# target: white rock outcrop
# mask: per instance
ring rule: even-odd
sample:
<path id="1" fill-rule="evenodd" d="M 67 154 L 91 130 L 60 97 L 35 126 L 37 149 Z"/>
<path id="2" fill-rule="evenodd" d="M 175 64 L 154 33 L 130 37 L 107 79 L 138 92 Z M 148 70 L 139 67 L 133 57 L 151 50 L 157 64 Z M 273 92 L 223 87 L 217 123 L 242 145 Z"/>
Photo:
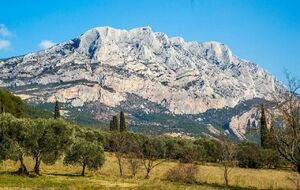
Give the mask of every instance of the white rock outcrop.
<path id="1" fill-rule="evenodd" d="M 262 98 L 269 99 L 281 86 L 273 76 L 255 64 L 236 57 L 226 45 L 218 42 L 207 42 L 203 43 L 191 42 L 186 42 L 181 38 L 169 38 L 166 34 L 152 31 L 151 27 L 145 27 L 128 30 L 120 30 L 109 27 L 100 27 L 89 30 L 75 39 L 58 44 L 48 49 L 23 56 L 0 60 L 0 87 L 25 87 L 22 89 L 28 89 L 39 86 L 39 92 L 26 91 L 26 98 L 42 97 L 43 101 L 53 102 L 56 98 L 63 102 L 71 102 L 73 106 L 78 107 L 87 102 L 99 102 L 112 107 L 117 106 L 122 101 L 126 101 L 126 94 L 130 93 L 163 105 L 175 114 L 193 114 L 200 113 L 212 108 L 233 107 L 242 101 L 254 98 Z M 50 84 L 56 88 L 49 93 L 49 88 L 40 88 L 40 86 L 49 87 Z M 16 94 L 25 94 L 20 89 Z"/>

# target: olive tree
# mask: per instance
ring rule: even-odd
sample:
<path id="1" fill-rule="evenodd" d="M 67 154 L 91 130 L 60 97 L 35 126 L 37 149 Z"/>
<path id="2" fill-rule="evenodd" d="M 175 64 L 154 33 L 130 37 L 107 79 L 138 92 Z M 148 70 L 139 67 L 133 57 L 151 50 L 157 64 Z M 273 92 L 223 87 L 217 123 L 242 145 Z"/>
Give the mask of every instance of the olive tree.
<path id="1" fill-rule="evenodd" d="M 165 156 L 166 150 L 164 141 L 158 137 L 145 137 L 145 138 L 142 144 L 141 145 L 141 155 L 144 167 L 145 167 L 146 173 L 145 179 L 148 179 L 150 175 L 149 176 L 150 173 L 153 169 L 154 168 L 159 165 L 165 161 Z"/>
<path id="2" fill-rule="evenodd" d="M 27 175 L 29 174 L 26 166 L 25 165 L 23 160 L 24 156 L 28 154 L 28 148 L 26 144 L 31 138 L 29 134 L 30 134 L 31 127 L 33 124 L 32 120 L 26 119 L 18 119 L 13 116 L 9 114 L 1 114 L 0 117 L 0 160 L 6 160 L 8 159 L 21 162 L 20 163 L 20 167 L 18 171 L 19 174 L 23 174 Z"/>
<path id="3" fill-rule="evenodd" d="M 32 156 L 35 161 L 34 172 L 40 176 L 40 165 L 42 161 L 46 164 L 54 164 L 65 151 L 72 145 L 74 137 L 73 132 L 73 128 L 66 122 L 60 119 L 56 120 L 52 119 L 44 120 L 46 119 L 36 119 L 32 127 L 31 134 L 30 133 L 31 138 L 27 145 L 29 149 L 29 155 Z"/>
<path id="4" fill-rule="evenodd" d="M 131 140 L 129 134 L 126 132 L 115 132 L 111 134 L 110 144 L 111 150 L 114 151 L 116 156 L 119 168 L 120 177 L 121 176 L 123 176 L 123 170 L 124 160 L 126 155 L 129 151 L 129 149 L 131 146 Z"/>
<path id="5" fill-rule="evenodd" d="M 98 131 L 99 130 L 93 129 L 85 129 L 81 127 L 77 126 L 75 126 L 75 142 L 72 146 L 66 153 L 64 160 L 64 164 L 67 165 L 80 165 L 82 166 L 82 170 L 81 175 L 84 176 L 86 168 L 93 169 L 97 169 L 103 165 L 105 160 L 103 146 L 104 145 L 106 140 L 103 134 Z"/>
<path id="6" fill-rule="evenodd" d="M 87 139 L 82 138 L 78 138 L 70 150 L 68 150 L 64 159 L 64 164 L 69 165 L 69 164 L 80 165 L 82 166 L 82 170 L 81 175 L 85 177 L 85 172 L 86 168 L 93 169 L 97 169 L 103 165 L 105 160 L 104 151 L 102 146 L 103 145 L 96 141 L 90 141 Z"/>

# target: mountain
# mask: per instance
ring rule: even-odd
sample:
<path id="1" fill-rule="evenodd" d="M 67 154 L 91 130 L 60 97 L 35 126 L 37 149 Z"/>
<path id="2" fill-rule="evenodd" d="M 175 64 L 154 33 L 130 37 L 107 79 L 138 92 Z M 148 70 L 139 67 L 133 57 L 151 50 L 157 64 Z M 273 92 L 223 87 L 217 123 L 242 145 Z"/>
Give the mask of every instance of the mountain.
<path id="1" fill-rule="evenodd" d="M 227 45 L 217 42 L 207 42 L 203 43 L 191 42 L 186 42 L 180 37 L 169 38 L 166 34 L 152 31 L 151 27 L 143 27 L 130 30 L 120 30 L 109 27 L 97 27 L 86 32 L 74 39 L 55 45 L 49 49 L 21 56 L 0 60 L 0 87 L 5 87 L 29 102 L 36 103 L 49 109 L 51 104 L 56 100 L 63 102 L 63 115 L 81 123 L 88 123 L 92 125 L 97 125 L 98 120 L 107 120 L 121 110 L 126 110 L 128 121 L 132 129 L 149 133 L 170 133 L 174 132 L 182 134 L 214 136 L 221 130 L 226 130 L 240 139 L 246 138 L 244 133 L 235 128 L 246 128 L 241 122 L 231 122 L 232 118 L 237 117 L 250 110 L 264 99 L 268 100 L 282 89 L 283 85 L 269 73 L 254 63 L 241 59 L 234 55 Z M 216 114 L 221 117 L 215 118 Z"/>

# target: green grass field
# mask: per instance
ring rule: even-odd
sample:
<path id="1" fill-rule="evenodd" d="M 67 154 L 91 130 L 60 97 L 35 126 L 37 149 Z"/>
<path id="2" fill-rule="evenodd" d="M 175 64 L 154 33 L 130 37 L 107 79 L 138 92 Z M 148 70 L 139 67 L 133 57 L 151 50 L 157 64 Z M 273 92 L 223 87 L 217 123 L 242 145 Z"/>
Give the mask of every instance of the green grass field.
<path id="1" fill-rule="evenodd" d="M 176 162 L 165 162 L 153 170 L 148 180 L 144 179 L 145 172 L 143 167 L 141 165 L 138 174 L 135 178 L 131 178 L 129 169 L 127 167 L 125 171 L 126 177 L 119 177 L 117 163 L 115 157 L 110 153 L 106 153 L 106 161 L 103 167 L 97 171 L 87 171 L 87 176 L 83 177 L 79 176 L 81 169 L 79 166 L 64 166 L 60 160 L 54 165 L 49 166 L 42 164 L 41 169 L 42 176 L 32 176 L 28 177 L 11 174 L 18 169 L 18 163 L 11 161 L 6 161 L 0 164 L 0 189 L 167 189 L 205 189 L 209 190 L 224 189 L 223 182 L 224 184 L 222 167 L 215 165 L 203 165 L 199 166 L 199 174 L 197 183 L 193 184 L 176 183 L 165 180 L 165 172 L 177 164 Z M 263 170 L 234 168 L 230 177 L 230 181 L 231 189 L 295 189 L 295 184 L 290 180 L 288 178 L 296 174 L 288 171 L 270 170 Z M 27 157 L 26 164 L 29 170 L 32 170 L 34 161 Z"/>

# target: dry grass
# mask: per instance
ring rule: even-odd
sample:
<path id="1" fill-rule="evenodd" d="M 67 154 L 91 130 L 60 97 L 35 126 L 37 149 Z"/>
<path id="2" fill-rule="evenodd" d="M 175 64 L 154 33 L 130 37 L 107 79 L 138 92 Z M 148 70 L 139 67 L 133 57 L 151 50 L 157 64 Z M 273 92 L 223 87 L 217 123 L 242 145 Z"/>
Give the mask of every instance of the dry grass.
<path id="1" fill-rule="evenodd" d="M 131 178 L 129 169 L 125 169 L 125 177 L 119 177 L 117 162 L 114 156 L 110 153 L 106 153 L 106 161 L 101 170 L 95 171 L 87 171 L 87 176 L 85 177 L 77 176 L 80 174 L 81 168 L 77 166 L 64 166 L 61 161 L 51 166 L 41 165 L 41 170 L 42 176 L 34 177 L 24 177 L 10 174 L 9 172 L 16 171 L 18 166 L 14 161 L 7 161 L 0 164 L 0 189 L 122 189 L 195 189 L 206 189 L 210 190 L 225 189 L 221 187 L 224 183 L 222 167 L 216 166 L 199 166 L 199 173 L 198 180 L 199 184 L 186 184 L 169 182 L 165 180 L 165 174 L 167 170 L 177 165 L 177 162 L 166 162 L 154 169 L 150 175 L 150 179 L 146 180 L 144 178 L 145 174 L 144 170 L 141 166 L 137 175 L 135 178 Z M 295 189 L 295 185 L 291 181 L 287 179 L 292 173 L 287 171 L 267 170 L 262 170 L 235 168 L 232 172 L 229 182 L 231 186 L 242 187 L 251 187 L 259 189 Z M 33 160 L 29 159 L 26 159 L 26 164 L 29 169 L 33 169 Z M 198 185 L 200 184 L 208 184 L 206 185 Z"/>

